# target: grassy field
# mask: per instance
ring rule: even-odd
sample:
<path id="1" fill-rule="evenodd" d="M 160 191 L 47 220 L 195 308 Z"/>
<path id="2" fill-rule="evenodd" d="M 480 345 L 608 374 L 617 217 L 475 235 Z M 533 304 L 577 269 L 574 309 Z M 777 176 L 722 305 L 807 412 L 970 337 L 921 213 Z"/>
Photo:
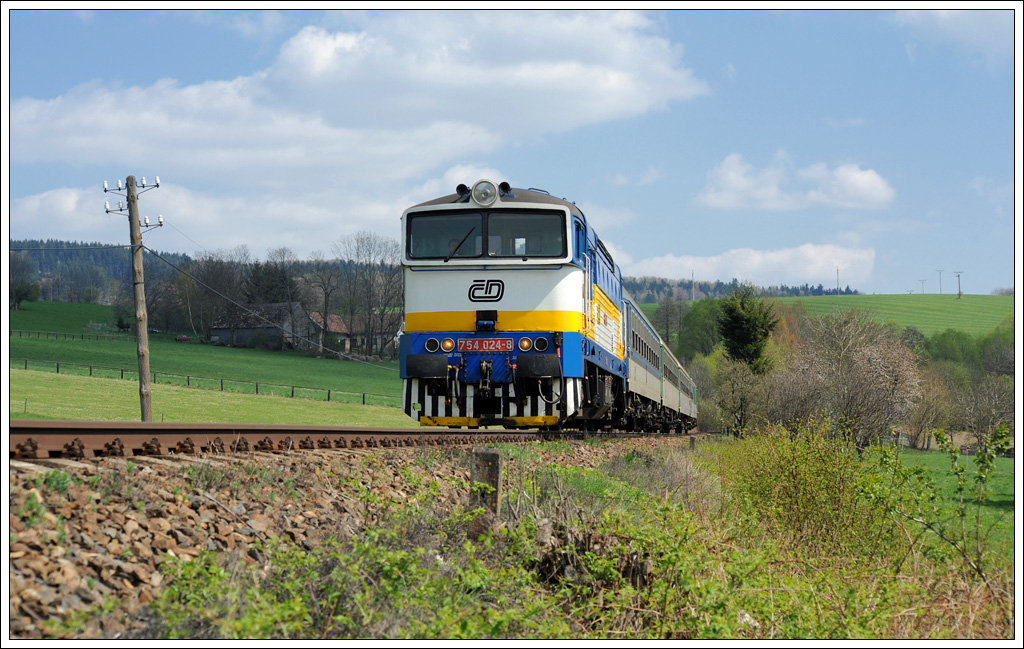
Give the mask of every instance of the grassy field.
<path id="1" fill-rule="evenodd" d="M 349 361 L 340 361 L 332 357 L 318 358 L 293 353 L 223 347 L 194 342 L 178 343 L 170 333 L 150 334 L 150 366 L 152 372 L 325 389 L 341 392 L 374 394 L 397 398 L 402 394 L 397 363 L 376 363 L 371 365 Z M 137 350 L 135 341 L 94 340 L 72 340 L 20 337 L 15 334 L 9 338 L 11 367 L 24 367 L 16 359 L 123 368 L 133 372 L 137 371 Z M 81 333 L 110 333 L 110 328 L 100 332 L 98 323 L 109 321 L 109 306 L 38 302 L 25 304 L 22 311 L 11 311 L 11 330 Z"/>
<path id="2" fill-rule="evenodd" d="M 866 295 L 769 298 L 776 302 L 790 306 L 799 303 L 810 316 L 832 312 L 835 308 L 846 309 L 856 308 L 860 311 L 873 313 L 876 319 L 884 322 L 893 321 L 901 327 L 912 326 L 928 336 L 950 329 L 961 330 L 973 336 L 988 333 L 1003 322 L 1006 317 L 1014 313 L 1014 300 L 1013 296 L 965 295 L 960 299 L 955 295 Z M 652 317 L 657 308 L 657 304 L 645 304 L 640 306 L 648 318 Z"/>
<path id="3" fill-rule="evenodd" d="M 968 524 L 977 523 L 986 538 L 986 547 L 1012 563 L 1015 553 L 1015 460 L 1011 458 L 996 458 L 994 471 L 986 486 L 987 498 L 980 508 L 974 503 L 967 503 Z M 949 459 L 943 452 L 906 450 L 903 454 L 903 462 L 909 466 L 921 466 L 927 469 L 935 485 L 942 509 L 946 512 L 948 521 L 954 521 L 959 502 L 956 477 L 951 472 Z M 965 468 L 968 482 L 965 486 L 965 500 L 976 497 L 976 485 L 974 478 L 977 469 L 976 458 L 972 456 L 961 456 L 958 463 Z"/>
<path id="4" fill-rule="evenodd" d="M 419 427 L 398 408 L 333 402 L 329 403 L 304 399 L 262 395 L 258 396 L 157 384 L 152 386 L 152 406 L 154 421 L 218 423 L 266 423 L 339 426 Z M 11 370 L 9 392 L 10 417 L 16 419 L 51 419 L 89 421 L 138 421 L 140 414 L 138 383 L 133 381 L 19 370 Z"/>
<path id="5" fill-rule="evenodd" d="M 868 295 L 830 296 L 792 298 L 772 298 L 777 302 L 788 305 L 793 305 L 799 302 L 808 314 L 817 315 L 830 312 L 836 308 L 846 309 L 855 308 L 859 311 L 872 312 L 878 320 L 895 322 L 901 327 L 912 326 L 928 336 L 950 329 L 963 331 L 973 336 L 988 333 L 1003 322 L 1006 317 L 1014 313 L 1014 300 L 1013 296 L 965 295 L 959 300 L 956 295 L 923 294 L 919 295 Z"/>

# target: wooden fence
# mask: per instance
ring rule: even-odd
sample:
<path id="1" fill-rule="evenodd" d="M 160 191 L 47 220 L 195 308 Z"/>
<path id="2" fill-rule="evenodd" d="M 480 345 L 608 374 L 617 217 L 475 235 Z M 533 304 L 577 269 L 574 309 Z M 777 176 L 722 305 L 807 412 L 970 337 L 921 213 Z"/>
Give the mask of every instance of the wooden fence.
<path id="1" fill-rule="evenodd" d="M 214 377 L 208 377 L 160 372 L 151 372 L 151 383 L 230 392 L 282 396 L 292 398 L 304 398 L 322 401 L 401 407 L 401 396 L 288 385 Z M 21 358 L 11 358 L 9 364 L 10 369 L 20 369 L 129 380 L 138 380 L 138 370 L 125 368 L 36 360 Z"/>

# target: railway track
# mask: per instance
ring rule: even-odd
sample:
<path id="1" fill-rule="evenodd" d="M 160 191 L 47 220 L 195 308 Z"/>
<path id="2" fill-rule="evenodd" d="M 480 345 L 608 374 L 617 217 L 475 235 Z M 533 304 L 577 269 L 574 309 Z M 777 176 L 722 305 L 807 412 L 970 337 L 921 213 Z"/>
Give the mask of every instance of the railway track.
<path id="1" fill-rule="evenodd" d="M 459 430 L 389 429 L 273 424 L 175 423 L 153 422 L 96 422 L 11 419 L 9 430 L 9 456 L 13 459 L 23 459 L 152 456 L 179 454 L 192 455 L 203 453 L 285 452 L 300 450 L 460 445 L 538 441 L 555 437 L 577 437 L 582 434 L 575 432 L 508 431 L 502 430 Z"/>

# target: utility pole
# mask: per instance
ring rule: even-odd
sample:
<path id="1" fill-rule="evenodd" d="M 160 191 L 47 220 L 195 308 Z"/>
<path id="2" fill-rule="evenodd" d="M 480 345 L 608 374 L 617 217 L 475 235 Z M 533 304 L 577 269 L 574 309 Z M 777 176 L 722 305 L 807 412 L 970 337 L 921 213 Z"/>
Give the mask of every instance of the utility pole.
<path id="1" fill-rule="evenodd" d="M 937 271 L 939 275 L 939 293 L 941 296 L 942 292 L 941 278 L 943 270 L 937 270 Z"/>
<path id="2" fill-rule="evenodd" d="M 137 347 L 139 382 L 139 390 L 142 422 L 152 422 L 152 411 L 150 381 L 150 369 L 148 339 L 148 318 L 145 293 L 141 228 L 138 209 L 138 193 L 136 179 L 132 174 L 126 178 L 127 191 L 128 215 L 130 227 L 132 252 L 132 266 L 136 320 Z"/>
<path id="3" fill-rule="evenodd" d="M 922 286 L 922 294 L 924 294 L 925 293 L 924 288 L 924 284 L 926 281 L 926 279 L 922 279 L 918 281 L 920 281 Z"/>
<path id="4" fill-rule="evenodd" d="M 126 180 L 127 215 L 129 220 L 132 257 L 133 288 L 136 316 L 136 328 L 141 422 L 152 422 L 152 414 L 148 336 L 148 319 L 146 303 L 143 267 L 142 227 L 140 221 L 138 206 L 138 186 L 134 175 L 129 175 Z M 105 206 L 107 213 L 124 211 L 120 203 L 117 210 L 110 210 L 109 203 Z M 159 186 L 159 176 L 155 186 L 147 188 L 143 176 L 142 185 L 145 191 Z M 114 190 L 109 190 L 104 180 L 104 193 Z M 163 217 L 159 216 L 159 226 L 163 226 Z M 149 228 L 149 218 L 146 216 L 146 224 Z M 121 189 L 119 180 L 117 190 Z"/>
<path id="5" fill-rule="evenodd" d="M 962 299 L 962 292 L 960 286 L 960 277 L 963 272 L 964 271 L 954 271 L 957 277 L 958 283 L 958 299 Z"/>

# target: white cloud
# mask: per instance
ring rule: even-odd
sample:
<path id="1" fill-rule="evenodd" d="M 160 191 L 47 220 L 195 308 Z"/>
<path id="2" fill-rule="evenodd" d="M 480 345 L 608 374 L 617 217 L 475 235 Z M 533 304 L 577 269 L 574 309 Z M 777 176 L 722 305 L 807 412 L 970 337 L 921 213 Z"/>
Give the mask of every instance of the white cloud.
<path id="1" fill-rule="evenodd" d="M 991 71 L 1011 62 L 1014 49 L 1014 14 L 1012 10 L 998 10 L 986 9 L 974 11 L 945 10 L 939 11 L 898 11 L 891 18 L 892 22 L 906 29 L 914 38 L 926 43 L 944 46 L 949 45 L 972 61 L 983 61 Z M 918 48 L 911 44 L 907 44 L 908 56 L 912 62 L 916 57 Z"/>
<path id="2" fill-rule="evenodd" d="M 773 250 L 734 249 L 715 256 L 700 257 L 688 255 L 677 256 L 672 254 L 621 264 L 625 275 L 636 276 L 654 276 L 681 279 L 690 277 L 692 273 L 698 278 L 727 280 L 733 278 L 763 286 L 779 284 L 799 285 L 804 283 L 832 285 L 838 267 L 843 285 L 863 285 L 870 279 L 875 259 L 875 251 L 870 248 L 850 248 L 829 244 L 808 244 L 793 248 Z"/>
<path id="3" fill-rule="evenodd" d="M 332 239 L 347 229 L 371 226 L 393 237 L 401 208 L 494 172 L 473 162 L 504 145 L 596 123 L 641 115 L 710 92 L 682 62 L 681 48 L 659 35 L 656 23 L 634 12 L 487 12 L 386 12 L 356 15 L 360 25 L 332 30 L 310 26 L 295 32 L 267 69 L 239 78 L 187 85 L 165 78 L 148 86 L 114 87 L 96 82 L 80 85 L 53 99 L 22 97 L 10 103 L 10 164 L 51 163 L 160 175 L 165 187 L 146 196 L 149 202 L 170 204 L 162 212 L 202 245 L 223 248 L 246 241 L 253 250 L 292 244 L 300 255 L 310 248 L 309 230 Z M 101 196 L 70 187 L 63 192 L 80 197 L 74 206 L 55 207 L 59 199 L 50 193 L 12 200 L 11 237 L 37 237 L 53 231 L 70 238 L 80 231 L 52 228 L 51 210 L 106 231 Z M 216 21 L 254 36 L 280 28 L 281 16 L 268 13 L 225 16 L 202 14 L 196 20 Z M 659 174 L 653 168 L 632 182 L 654 182 Z M 121 226 L 109 226 L 118 240 Z M 175 196 L 190 199 L 173 205 Z"/>
<path id="4" fill-rule="evenodd" d="M 775 164 L 759 170 L 743 161 L 741 154 L 730 154 L 723 162 L 709 172 L 707 183 L 695 200 L 700 204 L 719 209 L 746 209 L 780 211 L 798 210 L 816 204 L 838 207 L 864 209 L 885 207 L 895 199 L 895 192 L 875 170 L 864 170 L 854 164 L 845 164 L 830 170 L 825 163 L 817 163 L 796 172 L 792 180 L 786 166 L 784 153 L 779 155 Z M 799 185 L 788 190 L 783 187 Z"/>

